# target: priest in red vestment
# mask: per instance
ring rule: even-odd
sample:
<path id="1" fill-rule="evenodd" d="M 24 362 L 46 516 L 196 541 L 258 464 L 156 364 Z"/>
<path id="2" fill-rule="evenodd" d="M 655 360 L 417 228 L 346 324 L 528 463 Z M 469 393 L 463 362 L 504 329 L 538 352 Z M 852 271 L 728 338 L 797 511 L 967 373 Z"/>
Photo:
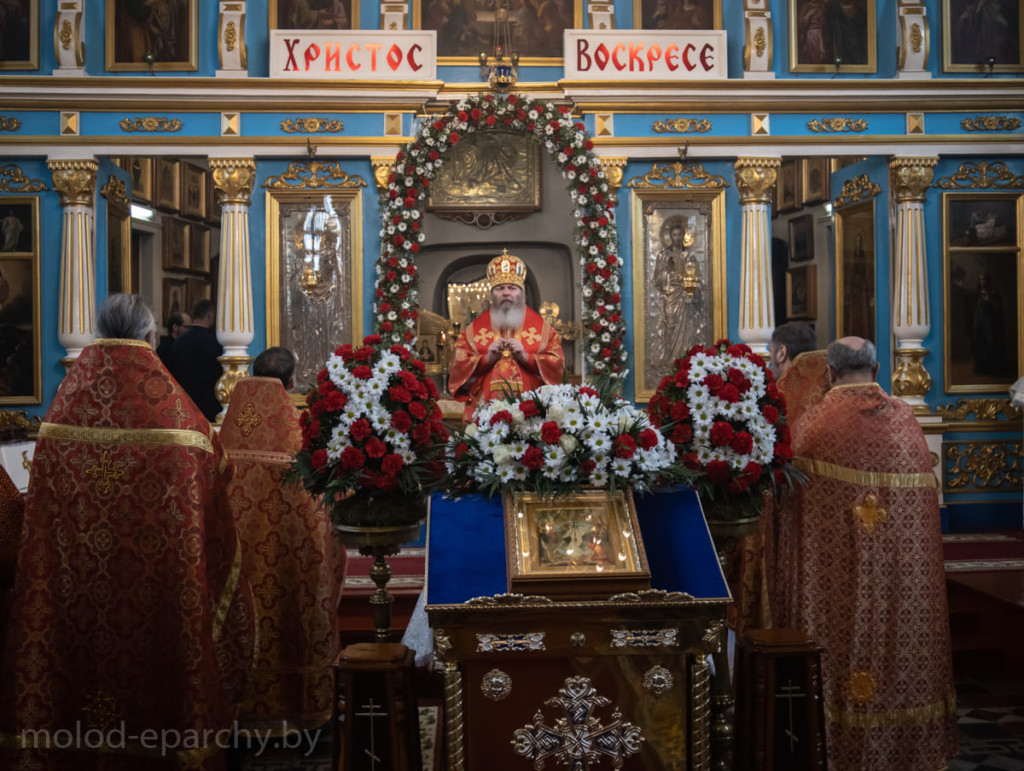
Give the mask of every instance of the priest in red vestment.
<path id="1" fill-rule="evenodd" d="M 527 271 L 523 261 L 503 250 L 503 254 L 490 261 L 486 273 L 491 289 L 491 307 L 474 320 L 461 334 L 456 343 L 453 363 L 449 375 L 449 389 L 455 399 L 466 402 L 463 418 L 468 421 L 479 404 L 509 392 L 516 394 L 547 384 L 560 384 L 562 380 L 565 362 L 559 336 L 536 312 L 525 305 L 524 285 Z"/>
<path id="2" fill-rule="evenodd" d="M 251 661 L 253 638 L 252 601 L 226 493 L 232 468 L 208 422 L 166 370 L 152 347 L 156 329 L 152 314 L 138 295 L 111 295 L 103 305 L 96 323 L 100 337 L 82 351 L 62 382 L 39 430 L 26 506 L 0 689 L 0 769 L 223 769 L 224 748 L 231 745 L 235 705 Z"/>
<path id="3" fill-rule="evenodd" d="M 957 750 L 955 700 L 936 482 L 925 437 L 909 405 L 886 394 L 874 380 L 878 367 L 873 344 L 860 338 L 850 337 L 831 343 L 826 354 L 831 390 L 796 423 L 794 438 L 795 463 L 810 476 L 807 486 L 795 493 L 780 515 L 790 517 L 795 539 L 795 577 L 785 598 L 789 624 L 802 629 L 823 648 L 822 673 L 829 771 L 938 771 Z"/>
<path id="4" fill-rule="evenodd" d="M 242 545 L 243 565 L 253 587 L 258 634 L 255 662 L 239 712 L 239 726 L 279 732 L 317 728 L 331 717 L 333 686 L 332 664 L 339 651 L 338 606 L 345 567 L 345 550 L 332 534 L 327 513 L 300 485 L 283 482 L 293 456 L 303 445 L 298 412 L 285 388 L 294 386 L 295 357 L 287 348 L 273 347 L 257 356 L 253 366 L 254 376 L 237 382 L 221 430 L 221 440 L 237 471 L 228 490 Z"/>
<path id="5" fill-rule="evenodd" d="M 6 471 L 0 466 L 0 656 L 2 656 L 9 610 L 11 601 L 17 555 L 24 510 L 24 503 L 22 495 Z"/>

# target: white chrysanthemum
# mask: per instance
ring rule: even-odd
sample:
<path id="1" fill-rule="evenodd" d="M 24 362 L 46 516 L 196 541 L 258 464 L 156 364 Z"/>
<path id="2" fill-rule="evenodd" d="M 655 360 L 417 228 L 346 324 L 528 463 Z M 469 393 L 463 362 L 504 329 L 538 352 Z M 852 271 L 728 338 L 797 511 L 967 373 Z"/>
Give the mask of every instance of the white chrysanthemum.
<path id="1" fill-rule="evenodd" d="M 609 477 L 608 473 L 603 469 L 596 469 L 590 476 L 589 482 L 592 486 L 600 488 L 606 487 L 608 485 Z"/>
<path id="2" fill-rule="evenodd" d="M 620 477 L 625 477 L 629 476 L 631 468 L 631 461 L 623 458 L 616 457 L 612 459 L 610 466 L 610 471 L 612 475 Z"/>
<path id="3" fill-rule="evenodd" d="M 613 422 L 612 417 L 603 411 L 597 411 L 592 414 L 587 422 L 587 427 L 595 432 L 595 434 L 606 432 L 613 429 Z"/>
<path id="4" fill-rule="evenodd" d="M 519 460 L 529 447 L 528 443 L 521 441 L 512 441 L 508 446 L 511 454 L 514 459 Z"/>
<path id="5" fill-rule="evenodd" d="M 608 434 L 603 431 L 594 430 L 592 434 L 585 440 L 586 445 L 591 450 L 592 456 L 596 456 L 600 453 L 607 453 L 611 451 L 611 440 Z"/>
<path id="6" fill-rule="evenodd" d="M 498 476 L 501 483 L 508 484 L 516 479 L 516 469 L 514 464 L 506 464 L 504 465 L 499 465 L 498 470 Z"/>

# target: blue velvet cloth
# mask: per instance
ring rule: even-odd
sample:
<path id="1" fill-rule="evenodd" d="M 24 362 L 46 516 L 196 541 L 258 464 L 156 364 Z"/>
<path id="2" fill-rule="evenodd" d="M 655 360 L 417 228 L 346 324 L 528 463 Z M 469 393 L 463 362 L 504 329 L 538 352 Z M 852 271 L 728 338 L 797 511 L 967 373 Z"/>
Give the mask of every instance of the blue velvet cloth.
<path id="1" fill-rule="evenodd" d="M 427 605 L 460 604 L 474 597 L 499 594 L 507 591 L 503 512 L 500 497 L 488 498 L 475 494 L 451 498 L 436 492 L 432 497 L 428 540 L 427 583 Z M 652 577 L 652 588 L 686 592 L 699 599 L 727 599 L 728 590 L 695 492 L 691 488 L 680 487 L 635 498 L 638 518 Z"/>

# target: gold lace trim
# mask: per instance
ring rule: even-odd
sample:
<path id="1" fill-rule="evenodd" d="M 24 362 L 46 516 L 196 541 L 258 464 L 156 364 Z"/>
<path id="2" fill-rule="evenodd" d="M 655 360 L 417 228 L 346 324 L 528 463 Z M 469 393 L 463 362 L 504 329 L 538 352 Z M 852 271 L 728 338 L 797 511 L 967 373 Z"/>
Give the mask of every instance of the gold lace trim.
<path id="1" fill-rule="evenodd" d="M 113 338 L 96 338 L 90 342 L 91 345 L 106 346 L 125 346 L 144 347 L 153 350 L 152 344 L 144 340 Z"/>
<path id="2" fill-rule="evenodd" d="M 214 450 L 211 439 L 206 435 L 197 431 L 177 429 L 125 429 L 77 426 L 45 422 L 40 425 L 38 433 L 40 439 L 66 440 L 101 444 L 166 445 L 174 445 L 199 449 L 212 454 Z"/>
<path id="3" fill-rule="evenodd" d="M 803 471 L 847 483 L 879 488 L 895 487 L 900 488 L 937 488 L 937 481 L 932 473 L 899 473 L 871 472 L 807 458 L 798 458 L 793 461 L 794 466 Z"/>
<path id="4" fill-rule="evenodd" d="M 912 723 L 922 723 L 942 718 L 955 713 L 956 701 L 955 693 L 951 693 L 941 701 L 916 707 L 897 710 L 871 712 L 853 711 L 837 704 L 825 704 L 824 711 L 827 719 L 846 727 L 865 728 Z"/>
<path id="5" fill-rule="evenodd" d="M 242 549 L 240 541 L 236 533 L 236 546 L 232 566 L 218 602 L 213 620 L 213 636 L 215 641 L 220 639 L 223 625 L 227 617 L 231 603 L 238 586 L 242 558 L 241 553 Z"/>

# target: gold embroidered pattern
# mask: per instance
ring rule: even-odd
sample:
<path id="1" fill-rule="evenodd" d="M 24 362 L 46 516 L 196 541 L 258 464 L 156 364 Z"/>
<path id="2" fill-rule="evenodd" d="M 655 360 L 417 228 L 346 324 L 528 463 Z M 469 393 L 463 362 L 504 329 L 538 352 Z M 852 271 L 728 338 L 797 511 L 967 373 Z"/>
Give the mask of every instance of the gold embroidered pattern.
<path id="1" fill-rule="evenodd" d="M 872 534 L 878 524 L 888 520 L 888 515 L 885 509 L 878 506 L 878 498 L 876 494 L 872 492 L 866 494 L 862 502 L 853 506 L 852 509 L 854 515 L 861 520 L 861 524 L 865 533 Z"/>
<path id="2" fill-rule="evenodd" d="M 924 723 L 955 714 L 956 706 L 955 692 L 951 692 L 946 698 L 941 701 L 905 709 L 875 712 L 851 711 L 838 704 L 825 704 L 824 711 L 827 719 L 846 727 L 867 728 L 914 723 Z"/>
<path id="3" fill-rule="evenodd" d="M 474 335 L 474 340 L 479 347 L 484 347 L 490 344 L 491 339 L 496 337 L 491 332 L 485 329 L 482 329 Z"/>
<path id="4" fill-rule="evenodd" d="M 867 671 L 853 672 L 844 685 L 844 691 L 848 698 L 854 702 L 857 706 L 862 706 L 874 700 L 877 689 L 877 683 L 871 673 Z"/>
<path id="5" fill-rule="evenodd" d="M 114 697 L 104 695 L 104 691 L 100 690 L 90 696 L 82 711 L 87 717 L 86 724 L 89 728 L 99 729 L 101 732 L 105 732 L 115 725 L 121 716 Z"/>
<path id="6" fill-rule="evenodd" d="M 215 642 L 220 640 L 223 625 L 226 620 L 239 580 L 241 567 L 241 544 L 236 534 L 236 541 L 234 555 L 231 569 L 226 581 L 214 613 L 213 624 L 213 635 Z"/>
<path id="7" fill-rule="evenodd" d="M 97 480 L 97 488 L 100 493 L 107 496 L 112 491 L 112 480 L 121 478 L 125 472 L 117 465 L 111 463 L 109 451 L 104 450 L 101 454 L 99 463 L 85 469 L 84 473 L 89 476 Z"/>
<path id="8" fill-rule="evenodd" d="M 235 422 L 242 434 L 247 437 L 252 431 L 262 423 L 262 417 L 252 402 L 248 402 L 240 413 L 235 417 Z"/>
<path id="9" fill-rule="evenodd" d="M 234 21 L 229 21 L 226 26 L 225 33 L 225 42 L 227 52 L 232 52 L 235 48 L 238 37 Z"/>
<path id="10" fill-rule="evenodd" d="M 937 481 L 932 473 L 890 473 L 865 471 L 811 459 L 799 458 L 794 460 L 793 466 L 803 471 L 834 479 L 838 481 L 878 488 L 891 487 L 913 488 L 918 487 L 937 487 Z"/>
<path id="11" fill-rule="evenodd" d="M 43 422 L 40 426 L 38 435 L 40 439 L 65 440 L 100 444 L 175 445 L 197 449 L 213 454 L 213 446 L 209 437 L 197 431 L 172 429 L 119 429 L 84 427 Z"/>
<path id="12" fill-rule="evenodd" d="M 541 339 L 541 335 L 537 331 L 535 327 L 531 327 L 522 333 L 522 339 L 530 345 L 533 345 Z"/>

